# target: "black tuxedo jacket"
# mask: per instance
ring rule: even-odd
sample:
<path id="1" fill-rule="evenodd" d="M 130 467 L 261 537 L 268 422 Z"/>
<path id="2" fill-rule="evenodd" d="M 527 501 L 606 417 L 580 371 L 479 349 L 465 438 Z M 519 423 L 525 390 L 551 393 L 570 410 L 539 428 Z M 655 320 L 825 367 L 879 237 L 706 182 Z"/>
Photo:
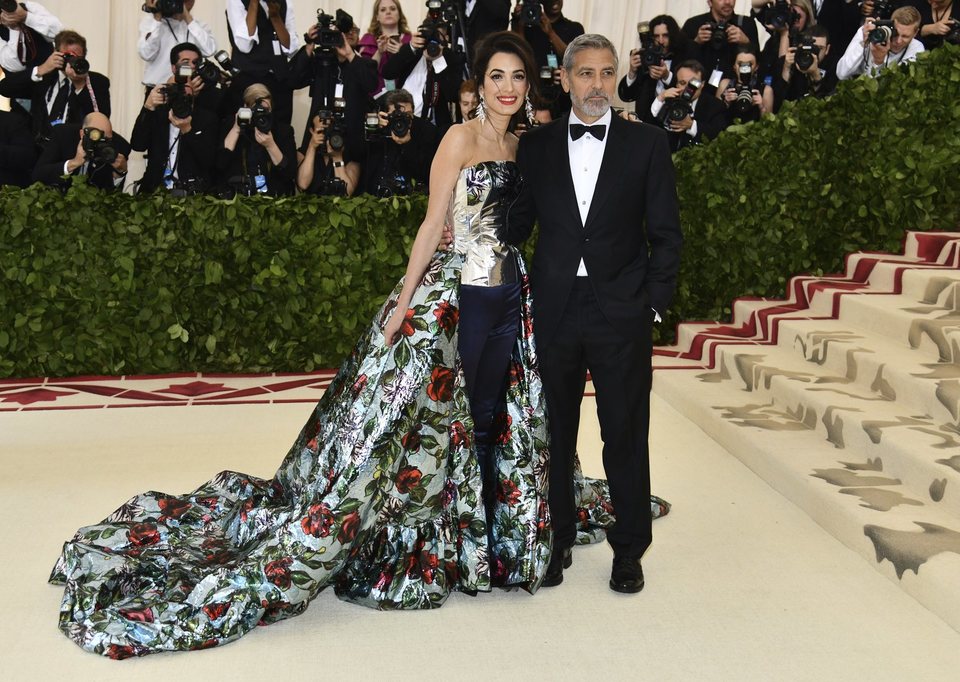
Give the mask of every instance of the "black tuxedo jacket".
<path id="1" fill-rule="evenodd" d="M 64 164 L 75 156 L 80 139 L 81 124 L 61 124 L 53 128 L 51 137 L 44 147 L 34 169 L 33 180 L 49 185 L 61 185 L 64 172 Z M 89 165 L 73 171 L 74 176 L 82 172 L 87 175 L 89 183 L 101 189 L 111 191 L 121 189 L 114 184 L 112 168 L 110 166 L 94 167 Z M 129 157 L 131 149 L 127 140 L 114 131 L 113 136 L 113 146 L 118 152 Z"/>
<path id="2" fill-rule="evenodd" d="M 196 106 L 193 112 L 190 132 L 180 138 L 177 154 L 177 173 L 181 180 L 200 179 L 205 187 L 210 187 L 212 182 L 212 172 L 215 166 L 219 141 L 219 122 L 213 113 Z M 135 124 L 131 136 L 131 145 L 134 150 L 147 152 L 147 165 L 139 187 L 141 193 L 151 192 L 161 187 L 170 151 L 168 106 L 164 105 L 153 111 L 142 107 Z"/>
<path id="3" fill-rule="evenodd" d="M 520 140 L 517 159 L 523 180 L 521 193 L 508 215 L 507 240 L 515 244 L 529 236 L 535 218 L 539 223 L 539 235 L 531 270 L 538 344 L 547 345 L 556 331 L 583 258 L 603 315 L 624 335 L 635 338 L 650 326 L 651 308 L 664 314 L 673 298 L 682 242 L 674 171 L 665 131 L 643 124 L 612 117 L 602 163 L 586 224 L 581 224 L 569 162 L 568 139 L 568 116 L 525 133 Z"/>
<path id="4" fill-rule="evenodd" d="M 49 137 L 52 128 L 48 111 L 46 99 L 48 94 L 55 86 L 60 74 L 56 72 L 48 74 L 39 82 L 34 82 L 31 77 L 32 68 L 7 75 L 0 83 L 0 95 L 7 97 L 27 99 L 31 101 L 31 115 L 34 134 Z M 88 90 L 85 88 L 78 93 L 71 91 L 68 97 L 70 102 L 65 123 L 81 123 L 83 118 L 94 111 L 93 101 Z M 110 80 L 102 74 L 90 71 L 89 77 L 99 111 L 109 118 L 111 114 Z M 72 88 L 72 83 L 67 86 Z"/>

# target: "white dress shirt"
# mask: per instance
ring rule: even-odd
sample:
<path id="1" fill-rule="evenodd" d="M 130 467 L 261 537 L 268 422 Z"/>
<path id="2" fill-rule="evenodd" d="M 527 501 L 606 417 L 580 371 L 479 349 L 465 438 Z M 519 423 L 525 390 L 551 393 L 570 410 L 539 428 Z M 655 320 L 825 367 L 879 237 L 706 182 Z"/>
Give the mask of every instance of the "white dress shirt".
<path id="1" fill-rule="evenodd" d="M 138 51 L 140 56 L 145 62 L 142 83 L 146 85 L 154 85 L 167 82 L 172 73 L 169 59 L 172 48 L 183 42 L 190 42 L 197 46 L 204 57 L 211 57 L 218 49 L 211 29 L 208 25 L 195 19 L 188 24 L 178 19 L 162 19 L 158 21 L 151 13 L 141 19 L 139 30 Z"/>
<path id="2" fill-rule="evenodd" d="M 916 59 L 917 55 L 926 49 L 918 39 L 913 39 L 902 52 L 898 53 L 889 52 L 882 64 L 874 64 L 871 52 L 861 29 L 854 36 L 843 55 L 837 64 L 836 71 L 839 80 L 851 79 L 865 74 L 874 77 L 878 75 L 882 69 L 890 65 L 910 62 Z"/>
<path id="3" fill-rule="evenodd" d="M 28 11 L 24 24 L 35 30 L 52 42 L 57 33 L 63 29 L 62 22 L 44 7 L 36 2 L 28 1 L 23 3 Z M 0 67 L 6 72 L 16 72 L 23 71 L 26 67 L 20 60 L 18 54 L 18 46 L 20 35 L 19 29 L 9 29 L 9 40 L 0 42 Z"/>
<path id="4" fill-rule="evenodd" d="M 574 142 L 568 132 L 568 147 L 570 167 L 577 203 L 582 225 L 586 223 L 603 159 L 606 143 L 609 138 L 609 129 L 613 113 L 609 109 L 602 117 L 591 125 L 602 125 L 608 128 L 603 140 L 598 140 L 588 132 Z M 577 275 L 584 277 L 588 275 L 584 261 L 580 260 Z M 571 110 L 569 124 L 586 124 L 578 118 L 575 112 Z"/>
<path id="5" fill-rule="evenodd" d="M 246 19 L 247 11 L 240 0 L 228 0 L 227 9 L 227 19 L 236 46 L 241 52 L 249 53 L 257 42 L 256 31 L 252 36 L 247 32 Z M 289 1 L 286 6 L 285 26 L 290 36 L 290 47 L 284 47 L 281 43 L 280 48 L 282 54 L 289 56 L 295 53 L 299 47 L 298 35 L 296 30 L 293 7 L 293 2 Z M 266 0 L 260 0 L 260 11 L 267 15 L 268 9 Z"/>

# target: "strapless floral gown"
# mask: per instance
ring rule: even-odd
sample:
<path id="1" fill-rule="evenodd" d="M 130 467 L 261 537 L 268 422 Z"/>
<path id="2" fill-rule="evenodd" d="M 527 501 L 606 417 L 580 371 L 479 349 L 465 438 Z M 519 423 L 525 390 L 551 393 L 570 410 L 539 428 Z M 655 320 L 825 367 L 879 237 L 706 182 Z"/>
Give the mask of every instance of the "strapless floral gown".
<path id="1" fill-rule="evenodd" d="M 381 332 L 383 320 L 396 305 L 398 284 L 312 413 L 272 479 L 265 480 L 227 470 L 185 496 L 148 492 L 132 498 L 99 524 L 81 528 L 65 546 L 49 580 L 66 585 L 59 618 L 62 631 L 84 649 L 116 659 L 164 651 L 201 649 L 233 641 L 254 628 L 302 613 L 317 594 L 330 585 L 341 599 L 380 609 L 439 608 L 452 591 L 479 592 L 498 586 L 537 591 L 549 560 L 552 533 L 547 505 L 548 438 L 544 399 L 536 362 L 528 279 L 518 256 L 522 286 L 522 317 L 510 366 L 504 406 L 496 421 L 496 491 L 489 516 L 481 498 L 481 475 L 471 442 L 472 423 L 457 351 L 458 297 L 465 261 L 477 256 L 457 250 L 436 253 L 407 313 L 399 343 L 387 348 Z M 494 243 L 520 180 L 513 162 L 489 162 L 463 169 L 451 200 L 451 215 L 456 236 L 481 215 Z M 605 481 L 578 479 L 581 507 L 581 542 L 597 541 L 612 521 Z M 666 513 L 669 505 L 655 497 L 651 502 L 655 515 Z"/>

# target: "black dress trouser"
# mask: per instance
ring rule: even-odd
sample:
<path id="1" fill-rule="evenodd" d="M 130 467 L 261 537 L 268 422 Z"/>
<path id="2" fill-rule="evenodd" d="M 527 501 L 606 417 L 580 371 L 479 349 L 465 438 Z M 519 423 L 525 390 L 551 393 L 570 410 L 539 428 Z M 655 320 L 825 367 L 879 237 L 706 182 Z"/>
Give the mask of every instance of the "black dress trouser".
<path id="1" fill-rule="evenodd" d="M 549 504 L 555 530 L 554 551 L 570 547 L 575 543 L 577 516 L 573 483 L 573 474 L 586 370 L 590 372 L 594 384 L 603 446 L 602 456 L 616 522 L 606 535 L 616 554 L 640 558 L 652 541 L 648 436 L 652 346 L 651 333 L 653 312 L 648 309 L 643 328 L 637 338 L 627 338 L 609 323 L 602 313 L 588 277 L 577 277 L 559 324 L 547 343 L 538 343 L 540 369 L 547 401 L 551 441 L 550 447 Z"/>

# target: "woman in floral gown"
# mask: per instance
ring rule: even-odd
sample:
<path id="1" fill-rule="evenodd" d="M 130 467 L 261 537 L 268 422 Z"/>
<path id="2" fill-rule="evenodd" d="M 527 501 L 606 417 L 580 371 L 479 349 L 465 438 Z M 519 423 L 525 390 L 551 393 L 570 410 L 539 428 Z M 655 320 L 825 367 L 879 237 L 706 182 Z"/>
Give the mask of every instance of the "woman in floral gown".
<path id="1" fill-rule="evenodd" d="M 59 619 L 62 631 L 86 650 L 113 658 L 216 646 L 238 638 L 256 626 L 300 614 L 323 588 L 332 585 L 340 598 L 383 610 L 440 607 L 453 590 L 475 593 L 499 586 L 537 590 L 550 557 L 551 531 L 546 499 L 547 424 L 532 335 L 531 300 L 521 258 L 501 241 L 507 210 L 521 182 L 514 161 L 517 138 L 508 130 L 512 117 L 523 114 L 530 73 L 537 73 L 528 47 L 512 33 L 491 36 L 477 53 L 476 74 L 482 74 L 485 116 L 451 129 L 442 142 L 431 172 L 431 199 L 413 248 L 405 279 L 391 295 L 322 398 L 271 481 L 225 471 L 190 494 L 178 496 L 149 492 L 134 497 L 101 523 L 83 528 L 65 546 L 50 581 L 66 585 Z M 612 521 L 604 481 L 580 481 L 583 541 L 596 540 Z M 453 233 L 453 249 L 437 251 L 445 227 Z M 653 499 L 655 514 L 667 507 Z"/>

